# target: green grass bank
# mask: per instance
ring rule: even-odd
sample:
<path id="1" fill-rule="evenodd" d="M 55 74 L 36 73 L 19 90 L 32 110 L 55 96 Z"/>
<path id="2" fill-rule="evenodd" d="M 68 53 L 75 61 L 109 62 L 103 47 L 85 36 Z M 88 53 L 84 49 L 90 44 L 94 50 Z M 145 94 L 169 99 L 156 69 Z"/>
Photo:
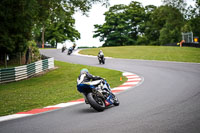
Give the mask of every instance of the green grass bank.
<path id="1" fill-rule="evenodd" d="M 106 78 L 111 87 L 116 87 L 122 84 L 127 79 L 123 77 L 123 81 L 120 81 L 120 77 L 122 76 L 122 72 L 103 68 L 93 67 L 75 64 L 65 63 L 66 62 L 55 61 L 55 66 L 58 68 L 38 77 L 34 77 L 29 79 L 11 83 L 3 84 L 0 85 L 0 116 L 17 113 L 18 112 L 27 111 L 36 108 L 41 108 L 49 105 L 53 105 L 78 99 L 84 97 L 76 90 L 76 80 L 82 68 L 87 68 L 93 75 L 97 75 Z"/>
<path id="2" fill-rule="evenodd" d="M 135 59 L 152 60 L 168 61 L 187 62 L 191 62 L 200 63 L 200 48 L 188 47 L 181 47 L 163 46 L 123 46 L 119 47 L 107 47 L 88 49 L 80 51 L 81 54 L 94 55 L 96 56 L 98 53 L 100 49 L 102 49 L 105 55 L 105 56 L 117 58 Z"/>

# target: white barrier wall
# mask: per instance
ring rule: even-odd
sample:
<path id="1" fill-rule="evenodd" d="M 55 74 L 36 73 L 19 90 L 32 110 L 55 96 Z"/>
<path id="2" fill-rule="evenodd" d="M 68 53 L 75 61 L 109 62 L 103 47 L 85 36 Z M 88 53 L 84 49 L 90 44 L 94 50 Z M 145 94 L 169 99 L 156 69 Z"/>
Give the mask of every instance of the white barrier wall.
<path id="1" fill-rule="evenodd" d="M 28 78 L 37 74 L 43 71 L 54 68 L 54 58 L 49 58 L 47 59 L 38 61 L 30 64 L 17 67 L 12 68 L 0 69 L 0 84 L 3 83 L 11 82 L 20 80 Z"/>

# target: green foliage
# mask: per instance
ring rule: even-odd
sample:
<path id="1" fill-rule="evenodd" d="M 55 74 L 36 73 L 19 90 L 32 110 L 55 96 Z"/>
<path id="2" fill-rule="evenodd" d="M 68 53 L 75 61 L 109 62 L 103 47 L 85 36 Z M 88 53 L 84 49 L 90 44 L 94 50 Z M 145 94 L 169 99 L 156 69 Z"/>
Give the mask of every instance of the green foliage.
<path id="1" fill-rule="evenodd" d="M 175 8 L 181 12 L 185 19 L 184 21 L 184 25 L 182 25 L 181 31 L 184 32 L 193 32 L 193 35 L 196 36 L 200 36 L 200 22 L 199 24 L 200 20 L 200 1 L 198 0 L 196 0 L 196 2 L 195 6 L 193 6 L 189 5 L 186 9 L 187 3 L 184 2 L 186 1 L 180 0 L 163 0 L 163 3 L 166 5 L 171 6 Z"/>
<path id="2" fill-rule="evenodd" d="M 144 23 L 141 24 L 139 28 L 140 32 L 144 34 L 147 39 L 147 42 L 144 44 L 151 44 L 158 45 L 159 31 L 153 21 L 152 15 L 155 11 L 157 8 L 157 7 L 153 5 L 149 5 L 145 7 L 145 14 L 146 12 L 144 19 Z"/>
<path id="3" fill-rule="evenodd" d="M 148 44 L 148 40 L 146 36 L 142 35 L 144 36 L 138 36 L 138 38 L 136 44 L 139 45 L 143 45 Z"/>
<path id="4" fill-rule="evenodd" d="M 61 43 L 65 41 L 66 40 L 75 41 L 75 39 L 79 39 L 80 37 L 80 33 L 74 28 L 75 20 L 72 18 L 73 12 L 68 12 L 64 11 L 67 10 L 62 8 L 60 8 L 55 9 L 54 13 L 58 15 L 52 15 L 50 18 L 49 22 L 50 22 L 46 28 L 46 35 L 45 33 L 46 39 L 44 39 L 54 46 L 55 45 L 57 45 L 57 43 Z"/>
<path id="5" fill-rule="evenodd" d="M 116 5 L 112 7 L 110 7 L 109 11 L 104 14 L 105 16 L 106 23 L 105 23 L 102 25 L 95 25 L 96 30 L 94 36 L 92 37 L 100 37 L 100 41 L 104 41 L 106 42 L 102 45 L 105 46 L 118 46 L 131 45 L 136 44 L 136 41 L 139 33 L 138 26 L 143 20 L 144 18 L 144 10 L 140 3 L 138 2 L 131 2 L 128 6 L 124 5 Z"/>
<path id="6" fill-rule="evenodd" d="M 161 45 L 169 43 L 175 43 L 181 40 L 181 28 L 184 24 L 184 19 L 182 13 L 178 9 L 168 5 L 164 6 L 156 7 L 152 5 L 149 5 L 144 8 L 139 2 L 132 1 L 128 6 L 122 5 L 116 5 L 110 8 L 108 12 L 105 13 L 106 19 L 105 17 L 106 22 L 102 25 L 95 25 L 96 30 L 94 36 L 95 37 L 100 37 L 100 41 L 105 41 L 104 46 L 121 46 L 125 45 L 144 44 L 152 44 L 156 45 L 161 44 Z"/>
<path id="7" fill-rule="evenodd" d="M 93 4 L 98 3 L 102 3 L 102 5 L 106 5 L 108 4 L 108 0 L 71 0 L 70 1 L 66 0 L 39 0 L 40 9 L 38 23 L 36 23 L 34 31 L 34 38 L 38 43 L 42 43 L 47 42 L 54 46 L 67 40 L 69 40 L 73 42 L 78 39 L 80 39 L 80 33 L 76 30 L 74 25 L 75 21 L 72 16 L 73 16 L 76 11 L 80 11 L 84 14 L 85 14 L 91 9 L 92 5 Z"/>
<path id="8" fill-rule="evenodd" d="M 187 20 L 187 24 L 191 27 L 191 31 L 192 31 L 194 36 L 196 36 L 200 37 L 200 22 L 199 24 L 200 20 L 200 1 L 198 0 L 196 0 L 196 2 L 195 7 L 190 9 L 190 18 L 191 19 Z"/>
<path id="9" fill-rule="evenodd" d="M 186 24 L 185 22 L 185 24 L 181 29 L 181 30 L 183 33 L 190 32 L 192 31 L 192 27 L 190 25 L 188 21 Z"/>
<path id="10" fill-rule="evenodd" d="M 158 26 L 157 27 L 160 32 L 159 39 L 159 41 L 161 45 L 169 43 L 175 43 L 180 41 L 181 39 L 181 26 L 182 28 L 184 24 L 184 20 L 183 16 L 178 9 L 174 8 L 170 6 L 162 6 L 155 10 L 155 11 L 153 15 L 152 14 L 153 23 Z"/>
<path id="11" fill-rule="evenodd" d="M 37 4 L 36 0 L 20 0 L 16 1 L 10 0 L 1 0 L 0 5 L 0 17 L 1 21 L 0 22 L 0 45 L 1 53 L 5 53 L 20 52 L 24 51 L 26 47 L 26 43 L 30 38 L 31 40 L 31 32 L 33 24 L 34 24 L 37 12 Z"/>
<path id="12" fill-rule="evenodd" d="M 198 16 L 196 16 L 196 17 L 189 20 L 189 23 L 193 32 L 194 36 L 196 36 L 200 37 L 200 15 Z"/>
<path id="13" fill-rule="evenodd" d="M 185 0 L 160 0 L 164 3 L 162 4 L 173 7 L 177 9 L 184 14 L 184 13 L 188 12 L 186 10 L 187 2 L 186 4 Z"/>
<path id="14" fill-rule="evenodd" d="M 100 41 L 104 41 L 103 46 L 119 46 L 139 44 L 150 45 L 163 45 L 171 43 L 176 43 L 181 41 L 181 32 L 193 32 L 195 36 L 200 36 L 200 7 L 199 2 L 200 1 L 196 0 L 196 4 L 194 8 L 190 6 L 190 8 L 186 9 L 187 3 L 183 0 L 162 0 L 163 5 L 158 7 L 152 5 L 148 5 L 144 7 L 138 2 L 133 1 L 128 5 L 116 5 L 110 8 L 108 12 L 105 12 L 105 20 L 106 22 L 102 25 L 94 25 L 95 29 L 95 33 L 92 37 L 100 37 Z"/>
<path id="15" fill-rule="evenodd" d="M 79 32 L 75 29 L 74 25 L 75 21 L 72 16 L 76 11 L 80 11 L 86 14 L 92 6 L 92 4 L 98 3 L 102 3 L 104 5 L 108 5 L 108 0 L 49 0 L 20 0 L 16 1 L 10 0 L 0 0 L 0 20 L 1 18 L 0 25 L 0 50 L 1 54 L 8 53 L 6 54 L 20 52 L 24 52 L 26 49 L 27 42 L 34 38 L 38 44 L 41 40 L 42 34 L 44 39 L 45 30 L 47 30 L 47 37 L 46 41 L 52 42 L 55 41 L 56 43 L 66 41 L 64 40 L 69 40 L 73 41 L 80 38 Z"/>
<path id="16" fill-rule="evenodd" d="M 35 41 L 28 41 L 28 47 L 31 52 L 31 62 L 34 62 L 39 60 L 40 59 L 40 55 L 39 48 L 38 49 L 37 45 Z"/>

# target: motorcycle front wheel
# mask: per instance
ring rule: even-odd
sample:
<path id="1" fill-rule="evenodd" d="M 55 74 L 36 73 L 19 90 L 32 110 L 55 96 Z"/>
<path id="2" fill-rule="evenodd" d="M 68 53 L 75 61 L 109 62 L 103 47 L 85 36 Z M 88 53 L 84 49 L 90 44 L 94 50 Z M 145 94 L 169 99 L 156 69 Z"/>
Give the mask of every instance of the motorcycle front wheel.
<path id="1" fill-rule="evenodd" d="M 101 60 L 102 59 L 98 58 L 99 62 L 99 64 L 101 64 Z"/>
<path id="2" fill-rule="evenodd" d="M 105 64 L 105 60 L 103 59 L 102 58 L 102 63 Z"/>
<path id="3" fill-rule="evenodd" d="M 100 112 L 104 110 L 106 106 L 105 105 L 104 99 L 100 97 L 95 94 L 91 93 L 88 93 L 87 98 L 89 103 L 95 110 Z"/>
<path id="4" fill-rule="evenodd" d="M 112 93 L 112 96 L 114 101 L 113 105 L 118 106 L 119 106 L 120 103 L 117 97 Z"/>

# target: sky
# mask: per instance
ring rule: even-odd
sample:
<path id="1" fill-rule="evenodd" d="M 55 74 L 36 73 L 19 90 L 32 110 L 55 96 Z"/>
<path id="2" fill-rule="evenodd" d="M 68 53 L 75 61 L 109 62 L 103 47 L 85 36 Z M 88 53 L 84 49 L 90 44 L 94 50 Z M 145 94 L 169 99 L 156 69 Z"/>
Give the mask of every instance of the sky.
<path id="1" fill-rule="evenodd" d="M 93 38 L 94 30 L 94 24 L 100 24 L 102 25 L 105 21 L 104 22 L 105 17 L 103 14 L 110 9 L 103 6 L 100 5 L 102 4 L 94 4 L 92 8 L 89 13 L 88 12 L 89 17 L 84 16 L 79 12 L 77 12 L 74 16 L 75 20 L 76 20 L 75 24 L 75 28 L 79 31 L 81 35 L 81 39 L 80 39 L 75 42 L 77 45 L 78 46 L 86 46 L 90 47 L 94 46 L 98 47 L 102 45 L 104 43 L 99 41 L 99 38 Z M 134 0 L 140 2 L 143 6 L 150 5 L 160 6 L 162 4 L 161 0 Z M 129 5 L 132 0 L 110 0 L 110 6 L 112 6 L 118 4 L 122 4 Z M 187 2 L 192 2 L 192 0 L 187 0 Z M 66 46 L 68 42 L 66 42 Z"/>

